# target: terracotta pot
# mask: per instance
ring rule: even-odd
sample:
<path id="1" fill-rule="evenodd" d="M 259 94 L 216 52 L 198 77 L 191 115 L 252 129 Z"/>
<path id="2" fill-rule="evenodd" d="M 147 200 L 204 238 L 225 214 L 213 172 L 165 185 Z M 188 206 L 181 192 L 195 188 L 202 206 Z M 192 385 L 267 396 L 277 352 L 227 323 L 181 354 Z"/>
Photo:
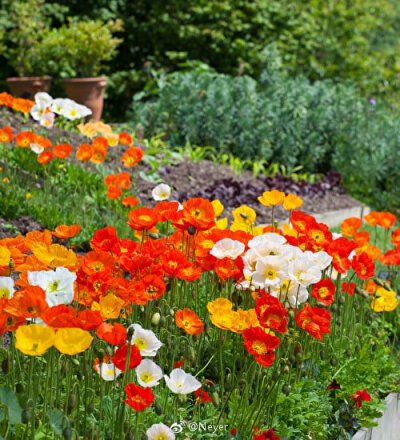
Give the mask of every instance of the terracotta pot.
<path id="1" fill-rule="evenodd" d="M 34 95 L 38 92 L 48 92 L 50 89 L 52 77 L 48 76 L 42 77 L 12 77 L 5 79 L 9 87 L 11 92 L 14 96 L 21 97 L 28 99 L 34 99 Z"/>
<path id="2" fill-rule="evenodd" d="M 102 114 L 104 98 L 104 92 L 107 81 L 107 77 L 94 77 L 92 78 L 75 78 L 63 80 L 62 82 L 67 95 L 71 99 L 90 108 L 93 113 L 88 119 L 99 120 Z"/>

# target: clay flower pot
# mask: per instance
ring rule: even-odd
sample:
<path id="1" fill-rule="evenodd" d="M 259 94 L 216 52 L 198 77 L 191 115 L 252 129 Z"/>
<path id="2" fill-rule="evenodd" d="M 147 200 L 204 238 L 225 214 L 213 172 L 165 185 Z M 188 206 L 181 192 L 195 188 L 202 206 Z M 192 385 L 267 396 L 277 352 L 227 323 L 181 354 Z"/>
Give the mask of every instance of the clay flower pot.
<path id="1" fill-rule="evenodd" d="M 62 81 L 65 90 L 68 97 L 78 103 L 86 106 L 91 109 L 93 113 L 88 119 L 99 120 L 101 117 L 103 108 L 104 96 L 104 92 L 107 81 L 107 77 L 94 77 L 92 78 L 76 78 L 66 79 Z"/>
<path id="2" fill-rule="evenodd" d="M 12 77 L 5 79 L 8 85 L 13 96 L 22 97 L 28 99 L 34 99 L 35 94 L 39 92 L 48 92 L 50 89 L 52 77 L 48 76 L 42 77 Z"/>

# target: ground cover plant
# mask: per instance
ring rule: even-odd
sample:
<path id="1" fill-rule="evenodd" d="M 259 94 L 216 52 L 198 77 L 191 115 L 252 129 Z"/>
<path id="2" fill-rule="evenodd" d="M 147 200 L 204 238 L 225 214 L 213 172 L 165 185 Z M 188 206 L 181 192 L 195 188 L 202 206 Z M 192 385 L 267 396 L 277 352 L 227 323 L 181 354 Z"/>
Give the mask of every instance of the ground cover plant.
<path id="1" fill-rule="evenodd" d="M 19 203 L 29 203 L 24 185 L 18 196 L 16 165 L 24 172 L 36 171 L 46 192 L 41 201 L 53 223 L 52 227 L 16 234 L 0 240 L 0 324 L 1 338 L 0 435 L 8 439 L 184 439 L 350 439 L 360 426 L 372 427 L 384 408 L 382 399 L 391 391 L 399 391 L 399 328 L 397 267 L 400 263 L 400 233 L 394 213 L 373 211 L 363 218 L 345 219 L 338 234 L 302 210 L 305 204 L 292 185 L 273 189 L 260 184 L 257 201 L 267 214 L 260 216 L 247 203 L 236 207 L 228 217 L 218 198 L 193 197 L 180 201 L 168 201 L 173 195 L 167 184 L 153 185 L 151 207 L 139 203 L 132 188 L 135 166 L 147 156 L 128 132 L 97 135 L 103 124 L 82 124 L 81 131 L 95 133 L 90 142 L 77 145 L 50 142 L 45 133 L 1 127 L 0 136 L 3 158 L 1 214 L 10 217 Z M 10 107 L 28 114 L 35 103 L 2 95 Z M 71 200 L 86 202 L 85 197 L 94 198 L 87 211 L 73 218 Z M 129 171 L 108 169 L 106 159 L 114 154 Z M 279 228 L 275 221 L 280 210 L 285 213 L 285 224 Z M 107 224 L 88 233 L 96 223 L 96 217 Z M 75 248 L 74 243 L 89 243 L 89 248 Z M 79 191 L 74 199 L 68 199 L 67 191 Z M 60 199 L 68 205 L 60 210 Z"/>

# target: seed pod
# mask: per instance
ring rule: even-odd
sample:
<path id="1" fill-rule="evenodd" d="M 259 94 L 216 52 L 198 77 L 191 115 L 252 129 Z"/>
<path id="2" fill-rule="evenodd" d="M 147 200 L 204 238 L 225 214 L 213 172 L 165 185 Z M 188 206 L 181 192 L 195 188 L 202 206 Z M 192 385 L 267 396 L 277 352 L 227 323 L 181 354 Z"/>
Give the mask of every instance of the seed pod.
<path id="1" fill-rule="evenodd" d="M 16 393 L 21 394 L 24 392 L 24 387 L 22 383 L 17 383 L 15 389 L 16 387 Z"/>
<path id="2" fill-rule="evenodd" d="M 68 426 L 63 429 L 62 434 L 64 440 L 72 440 L 73 436 L 73 431 L 71 427 Z"/>
<path id="3" fill-rule="evenodd" d="M 32 412 L 30 408 L 28 407 L 24 409 L 21 414 L 21 422 L 24 424 L 29 424 L 32 418 Z"/>
<path id="4" fill-rule="evenodd" d="M 331 306 L 331 310 L 334 312 L 336 312 L 338 308 L 336 304 L 334 304 Z"/>
<path id="5" fill-rule="evenodd" d="M 342 322 L 339 318 L 336 322 L 337 326 L 341 326 Z"/>
<path id="6" fill-rule="evenodd" d="M 188 230 L 187 230 L 189 234 L 193 236 L 195 234 L 196 230 L 194 226 L 190 225 L 188 228 Z"/>
<path id="7" fill-rule="evenodd" d="M 154 313 L 152 317 L 151 322 L 154 326 L 158 326 L 160 322 L 161 318 L 161 316 L 159 312 L 155 312 L 157 313 Z"/>
<path id="8" fill-rule="evenodd" d="M 285 384 L 282 386 L 282 390 L 283 394 L 288 395 L 289 395 L 291 391 L 291 387 L 287 384 Z"/>
<path id="9" fill-rule="evenodd" d="M 152 231 L 149 235 L 150 238 L 154 240 L 156 240 L 160 238 L 159 235 L 159 234 L 153 232 Z"/>

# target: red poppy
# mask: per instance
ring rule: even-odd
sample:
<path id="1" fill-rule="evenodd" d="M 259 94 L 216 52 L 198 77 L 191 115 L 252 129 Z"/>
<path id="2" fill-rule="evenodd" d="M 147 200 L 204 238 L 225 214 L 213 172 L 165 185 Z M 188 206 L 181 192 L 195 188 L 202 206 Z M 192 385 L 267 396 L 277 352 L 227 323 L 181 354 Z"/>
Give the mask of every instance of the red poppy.
<path id="1" fill-rule="evenodd" d="M 47 164 L 48 163 L 52 160 L 53 156 L 53 153 L 49 151 L 44 151 L 37 156 L 37 162 L 43 165 Z"/>
<path id="2" fill-rule="evenodd" d="M 256 311 L 257 317 L 261 326 L 272 329 L 276 331 L 283 332 L 287 332 L 287 319 L 288 313 L 280 301 L 276 298 L 270 295 L 266 294 L 256 300 Z"/>
<path id="3" fill-rule="evenodd" d="M 127 338 L 127 331 L 125 327 L 118 323 L 112 323 L 114 324 L 104 322 L 98 327 L 96 332 L 97 336 L 112 345 L 119 345 L 125 342 Z"/>
<path id="4" fill-rule="evenodd" d="M 269 429 L 266 431 L 264 431 L 260 433 L 254 434 L 253 435 L 253 440 L 280 440 L 280 437 L 276 436 L 273 429 Z"/>
<path id="5" fill-rule="evenodd" d="M 106 195 L 110 200 L 114 200 L 118 198 L 122 195 L 122 191 L 120 188 L 112 186 L 108 188 Z"/>
<path id="6" fill-rule="evenodd" d="M 103 321 L 101 316 L 100 311 L 87 309 L 80 312 L 79 313 L 77 319 L 77 323 L 78 327 L 84 330 L 91 331 L 92 331 L 98 327 Z"/>
<path id="7" fill-rule="evenodd" d="M 293 227 L 297 232 L 301 233 L 305 233 L 307 227 L 311 227 L 312 225 L 316 224 L 316 222 L 315 218 L 301 211 L 292 211 L 290 218 L 290 221 Z"/>
<path id="8" fill-rule="evenodd" d="M 66 158 L 72 153 L 73 149 L 73 147 L 69 144 L 59 144 L 54 146 L 53 151 L 54 157 L 61 159 L 65 159 Z"/>
<path id="9" fill-rule="evenodd" d="M 347 283 L 348 282 L 343 282 L 342 285 L 342 291 L 348 294 L 349 295 L 353 295 L 354 293 L 355 287 L 356 287 L 354 283 L 353 282 Z"/>
<path id="10" fill-rule="evenodd" d="M 119 346 L 115 353 L 112 357 L 112 361 L 116 367 L 122 371 L 125 371 L 125 367 L 127 362 L 128 347 L 130 349 L 129 370 L 133 369 L 139 365 L 142 359 L 140 352 L 136 345 L 132 344 L 133 345 L 126 343 Z"/>
<path id="11" fill-rule="evenodd" d="M 137 231 L 141 231 L 145 229 L 150 229 L 156 225 L 159 220 L 157 213 L 152 209 L 147 207 L 143 207 L 135 210 L 130 211 L 128 215 L 129 220 L 128 225 L 133 229 Z"/>
<path id="12" fill-rule="evenodd" d="M 366 401 L 371 401 L 371 397 L 365 388 L 364 390 L 360 391 L 359 389 L 358 391 L 349 397 L 353 399 L 355 407 L 358 409 L 361 407 L 363 402 Z"/>
<path id="13" fill-rule="evenodd" d="M 213 267 L 214 271 L 222 280 L 226 280 L 231 278 L 236 279 L 241 276 L 241 272 L 232 259 L 227 257 L 222 259 L 215 259 L 213 256 L 212 260 L 215 260 Z"/>
<path id="14" fill-rule="evenodd" d="M 212 402 L 212 400 L 211 398 L 206 391 L 204 391 L 200 386 L 200 388 L 196 390 L 194 394 L 195 394 L 196 399 L 195 403 L 202 403 L 204 404 L 208 402 Z"/>
<path id="15" fill-rule="evenodd" d="M 400 265 L 400 250 L 396 249 L 397 250 L 391 249 L 386 252 L 380 258 L 380 262 L 384 265 Z"/>
<path id="16" fill-rule="evenodd" d="M 81 161 L 86 161 L 90 159 L 92 157 L 93 153 L 93 149 L 91 145 L 87 144 L 82 144 L 78 146 L 76 153 L 76 158 Z"/>
<path id="17" fill-rule="evenodd" d="M 356 273 L 359 278 L 364 280 L 370 278 L 374 276 L 375 269 L 375 265 L 372 259 L 364 252 L 359 256 L 355 256 L 352 261 L 352 267 Z"/>
<path id="18" fill-rule="evenodd" d="M 314 222 L 310 224 L 306 224 L 306 228 L 305 230 L 306 236 L 310 243 L 315 246 L 322 248 L 332 241 L 332 234 L 329 230 L 328 226 L 326 224 Z"/>
<path id="19" fill-rule="evenodd" d="M 335 289 L 335 285 L 330 279 L 326 278 L 321 280 L 317 283 L 313 285 L 312 290 L 312 296 L 317 299 L 318 302 L 326 306 L 332 304 L 334 300 Z"/>
<path id="20" fill-rule="evenodd" d="M 133 409 L 138 412 L 142 411 L 148 407 L 154 402 L 155 396 L 152 392 L 150 387 L 142 388 L 132 383 L 126 385 L 125 392 L 128 398 L 128 399 L 123 401 Z"/>
<path id="21" fill-rule="evenodd" d="M 110 251 L 117 240 L 118 239 L 117 234 L 115 227 L 111 226 L 108 226 L 104 228 L 97 230 L 93 236 L 91 242 L 90 241 L 91 247 L 95 250 Z"/>
<path id="22" fill-rule="evenodd" d="M 313 337 L 320 340 L 323 340 L 323 334 L 330 333 L 330 324 L 331 314 L 328 310 L 316 307 L 312 307 L 306 303 L 302 310 L 297 314 L 295 319 L 298 326 L 303 329 Z"/>
<path id="23" fill-rule="evenodd" d="M 354 242 L 344 237 L 340 237 L 330 242 L 326 248 L 327 253 L 329 253 L 332 257 L 332 264 L 335 270 L 343 274 L 347 272 L 351 266 L 351 262 L 348 258 L 350 254 L 357 246 Z"/>
<path id="24" fill-rule="evenodd" d="M 81 229 L 80 225 L 75 224 L 73 225 L 60 225 L 56 227 L 53 233 L 55 236 L 61 239 L 66 239 L 71 238 L 75 236 L 79 233 Z"/>
<path id="25" fill-rule="evenodd" d="M 181 267 L 185 265 L 188 261 L 185 254 L 179 250 L 171 249 L 162 254 L 160 260 L 161 265 L 164 272 L 166 276 L 171 277 L 175 277 L 179 272 Z"/>
<path id="26" fill-rule="evenodd" d="M 173 369 L 180 368 L 182 368 L 183 370 L 184 364 L 184 360 L 178 360 L 180 361 L 175 361 L 173 365 Z"/>
<path id="27" fill-rule="evenodd" d="M 128 196 L 122 199 L 122 205 L 126 207 L 132 207 L 132 208 L 138 205 L 139 204 L 139 200 L 136 197 L 132 196 Z"/>
<path id="28" fill-rule="evenodd" d="M 156 204 L 154 208 L 154 212 L 156 212 L 159 216 L 162 222 L 163 221 L 171 220 L 173 216 L 177 211 L 179 207 L 179 202 L 161 201 Z"/>
<path id="29" fill-rule="evenodd" d="M 33 141 L 34 133 L 31 131 L 23 131 L 19 133 L 18 133 L 15 139 L 15 141 L 16 145 L 22 148 L 28 148 L 32 142 Z"/>
<path id="30" fill-rule="evenodd" d="M 79 327 L 77 319 L 77 312 L 75 308 L 61 304 L 49 308 L 40 315 L 41 319 L 49 326 L 55 328 L 62 328 Z"/>
<path id="31" fill-rule="evenodd" d="M 275 355 L 273 350 L 279 346 L 280 342 L 279 338 L 277 336 L 269 334 L 259 327 L 251 327 L 243 331 L 244 345 L 248 352 L 253 355 L 255 359 L 260 365 L 265 366 L 271 366 L 275 359 Z"/>
<path id="32" fill-rule="evenodd" d="M 338 384 L 335 378 L 334 378 L 332 382 L 328 385 L 327 390 L 334 390 L 339 389 L 341 388 L 340 384 Z"/>
<path id="33" fill-rule="evenodd" d="M 183 219 L 184 223 L 188 226 L 193 226 L 197 230 L 202 231 L 210 229 L 215 225 L 215 218 L 214 209 L 210 201 L 205 199 L 199 198 L 193 198 L 183 203 Z"/>

